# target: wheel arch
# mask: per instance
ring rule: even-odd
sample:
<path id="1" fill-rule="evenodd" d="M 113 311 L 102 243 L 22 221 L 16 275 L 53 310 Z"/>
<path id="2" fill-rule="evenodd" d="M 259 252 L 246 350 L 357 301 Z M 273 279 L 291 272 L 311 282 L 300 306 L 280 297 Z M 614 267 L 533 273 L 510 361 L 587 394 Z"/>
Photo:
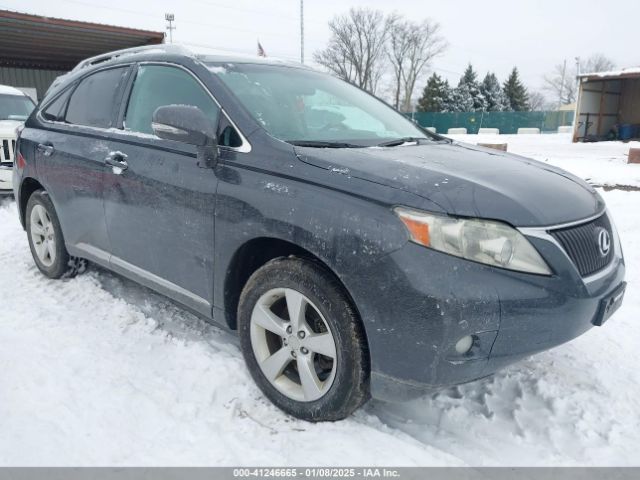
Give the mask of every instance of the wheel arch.
<path id="1" fill-rule="evenodd" d="M 19 191 L 19 197 L 18 201 L 20 220 L 24 230 L 26 227 L 26 213 L 27 203 L 29 199 L 34 192 L 38 190 L 46 190 L 43 186 L 39 181 L 32 177 L 27 177 L 22 180 Z"/>
<path id="2" fill-rule="evenodd" d="M 224 280 L 224 307 L 225 321 L 228 327 L 233 330 L 237 330 L 237 311 L 241 292 L 251 275 L 257 270 L 271 260 L 280 257 L 293 256 L 310 260 L 334 277 L 345 293 L 354 311 L 362 323 L 357 305 L 348 289 L 337 273 L 322 259 L 307 249 L 288 241 L 273 237 L 257 237 L 246 242 L 235 251 L 227 268 Z"/>

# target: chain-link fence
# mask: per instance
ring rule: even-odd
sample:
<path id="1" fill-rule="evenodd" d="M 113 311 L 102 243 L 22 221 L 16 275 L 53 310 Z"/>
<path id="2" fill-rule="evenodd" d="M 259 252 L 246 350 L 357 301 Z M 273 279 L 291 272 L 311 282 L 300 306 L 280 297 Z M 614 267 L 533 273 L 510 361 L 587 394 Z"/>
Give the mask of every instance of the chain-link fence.
<path id="1" fill-rule="evenodd" d="M 434 127 L 438 133 L 446 134 L 449 128 L 466 128 L 468 134 L 476 134 L 480 128 L 498 128 L 501 134 L 515 134 L 519 128 L 538 128 L 543 132 L 558 132 L 558 127 L 572 125 L 574 117 L 574 111 L 537 111 L 535 112 L 455 112 L 451 113 L 417 112 L 407 114 L 423 127 Z"/>

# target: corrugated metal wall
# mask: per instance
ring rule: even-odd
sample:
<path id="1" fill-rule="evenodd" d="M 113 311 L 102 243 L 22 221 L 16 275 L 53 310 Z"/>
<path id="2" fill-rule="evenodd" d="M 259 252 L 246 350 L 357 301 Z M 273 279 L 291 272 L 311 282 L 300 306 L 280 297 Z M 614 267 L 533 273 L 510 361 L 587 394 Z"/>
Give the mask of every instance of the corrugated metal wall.
<path id="1" fill-rule="evenodd" d="M 65 71 L 51 70 L 7 67 L 0 66 L 0 84 L 16 87 L 23 87 L 34 88 L 37 90 L 38 100 L 42 99 L 46 91 L 56 77 L 57 77 L 67 72 Z"/>

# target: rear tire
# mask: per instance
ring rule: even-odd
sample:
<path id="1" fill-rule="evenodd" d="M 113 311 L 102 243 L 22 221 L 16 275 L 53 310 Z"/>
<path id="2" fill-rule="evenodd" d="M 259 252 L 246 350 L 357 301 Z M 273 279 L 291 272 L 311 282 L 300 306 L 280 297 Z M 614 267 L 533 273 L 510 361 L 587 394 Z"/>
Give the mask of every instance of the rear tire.
<path id="1" fill-rule="evenodd" d="M 86 260 L 70 256 L 65 246 L 64 239 L 58 218 L 54 207 L 47 193 L 43 190 L 37 190 L 30 197 L 27 203 L 26 214 L 26 229 L 32 255 L 39 270 L 50 279 L 71 278 L 82 272 L 86 269 Z"/>
<path id="2" fill-rule="evenodd" d="M 317 263 L 305 259 L 290 257 L 271 260 L 250 277 L 241 294 L 238 315 L 238 328 L 243 354 L 251 375 L 264 394 L 278 407 L 292 416 L 309 421 L 335 421 L 347 417 L 369 398 L 369 365 L 367 343 L 362 325 L 343 288 L 333 275 Z"/>

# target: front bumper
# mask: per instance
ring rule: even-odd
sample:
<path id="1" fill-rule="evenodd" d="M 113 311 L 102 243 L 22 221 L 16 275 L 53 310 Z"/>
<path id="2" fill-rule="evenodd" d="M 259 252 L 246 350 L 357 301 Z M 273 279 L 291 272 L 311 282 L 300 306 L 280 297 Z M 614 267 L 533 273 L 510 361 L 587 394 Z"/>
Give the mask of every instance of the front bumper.
<path id="1" fill-rule="evenodd" d="M 10 166 L 0 165 L 0 195 L 4 195 L 13 194 L 13 184 L 12 180 L 13 168 Z"/>
<path id="2" fill-rule="evenodd" d="M 365 274 L 365 287 L 361 289 L 350 287 L 364 321 L 369 343 L 372 370 L 371 391 L 373 397 L 388 400 L 407 399 L 429 391 L 482 378 L 529 355 L 557 346 L 578 336 L 590 329 L 600 307 L 600 301 L 616 289 L 624 280 L 625 267 L 618 242 L 615 257 L 605 269 L 589 278 L 582 278 L 563 250 L 549 238 L 529 236 L 530 240 L 555 271 L 553 276 L 546 276 L 518 273 L 471 262 L 410 243 L 376 263 Z M 455 351 L 456 342 L 467 334 L 473 337 L 473 346 L 468 353 L 461 355 Z"/>

